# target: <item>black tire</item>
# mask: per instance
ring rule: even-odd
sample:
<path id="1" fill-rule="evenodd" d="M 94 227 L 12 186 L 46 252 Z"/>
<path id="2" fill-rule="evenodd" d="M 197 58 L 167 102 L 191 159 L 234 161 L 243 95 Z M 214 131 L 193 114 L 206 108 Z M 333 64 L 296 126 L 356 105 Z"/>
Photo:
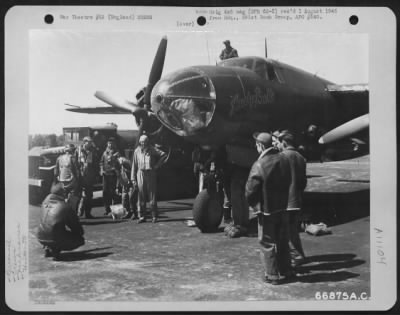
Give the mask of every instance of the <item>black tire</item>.
<path id="1" fill-rule="evenodd" d="M 218 231 L 218 228 L 221 222 L 223 214 L 223 210 L 219 199 L 217 193 L 210 193 L 206 188 L 197 195 L 197 196 L 194 202 L 192 213 L 193 213 L 193 218 L 197 226 L 202 233 L 209 233 Z"/>

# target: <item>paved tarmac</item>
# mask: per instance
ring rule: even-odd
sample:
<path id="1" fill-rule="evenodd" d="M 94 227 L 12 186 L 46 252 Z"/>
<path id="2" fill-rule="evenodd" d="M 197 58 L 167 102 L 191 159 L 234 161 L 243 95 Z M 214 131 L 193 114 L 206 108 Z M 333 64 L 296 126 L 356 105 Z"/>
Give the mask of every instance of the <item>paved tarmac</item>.
<path id="1" fill-rule="evenodd" d="M 340 291 L 359 295 L 364 292 L 369 296 L 370 292 L 370 264 L 369 217 L 366 216 L 331 227 L 333 234 L 315 237 L 301 232 L 301 238 L 309 261 L 298 269 L 302 275 L 290 283 L 274 286 L 261 281 L 262 271 L 258 251 L 258 241 L 254 230 L 250 236 L 233 239 L 227 238 L 222 231 L 218 233 L 203 234 L 195 227 L 187 227 L 186 220 L 191 218 L 193 199 L 159 202 L 160 221 L 154 224 L 150 222 L 139 224 L 135 221 L 115 220 L 103 216 L 103 207 L 95 207 L 92 213 L 98 218 L 81 220 L 85 230 L 86 245 L 71 252 L 62 252 L 60 261 L 54 261 L 50 258 L 45 258 L 41 247 L 34 237 L 34 231 L 38 224 L 39 206 L 30 206 L 29 272 L 30 299 L 35 302 L 98 301 L 170 301 L 174 302 L 193 301 L 234 301 L 315 300 L 315 295 L 319 292 Z"/>

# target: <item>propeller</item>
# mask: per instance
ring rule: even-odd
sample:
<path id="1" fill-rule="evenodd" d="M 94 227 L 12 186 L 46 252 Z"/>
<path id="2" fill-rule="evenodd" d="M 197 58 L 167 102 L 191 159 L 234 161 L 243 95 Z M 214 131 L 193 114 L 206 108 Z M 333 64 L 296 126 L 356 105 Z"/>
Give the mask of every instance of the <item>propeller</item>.
<path id="1" fill-rule="evenodd" d="M 94 95 L 97 98 L 114 107 L 129 111 L 136 116 L 138 114 L 144 113 L 147 111 L 146 110 L 135 104 L 131 102 L 124 100 L 119 100 L 113 97 L 102 91 L 96 91 Z"/>
<path id="2" fill-rule="evenodd" d="M 129 111 L 135 116 L 137 124 L 139 128 L 139 136 L 146 132 L 150 135 L 149 131 L 155 128 L 150 128 L 154 125 L 152 117 L 150 98 L 152 90 L 156 83 L 160 80 L 162 73 L 166 54 L 167 44 L 167 38 L 165 35 L 161 40 L 156 53 L 149 76 L 147 86 L 139 91 L 136 96 L 137 104 L 124 100 L 120 100 L 113 97 L 102 91 L 96 91 L 95 97 L 114 107 Z M 159 134 L 163 128 L 158 127 L 156 131 L 151 133 L 155 135 Z"/>
<path id="3" fill-rule="evenodd" d="M 369 124 L 369 113 L 361 116 L 347 122 L 326 133 L 322 136 L 320 138 L 318 142 L 321 144 L 326 144 L 351 136 L 351 135 L 363 130 L 363 129 L 368 128 Z"/>
<path id="4" fill-rule="evenodd" d="M 158 49 L 156 53 L 150 73 L 146 90 L 145 91 L 144 100 L 144 104 L 147 105 L 151 105 L 150 102 L 150 98 L 152 90 L 154 86 L 158 81 L 161 77 L 163 69 L 165 58 L 167 46 L 167 38 L 165 35 L 161 40 Z"/>

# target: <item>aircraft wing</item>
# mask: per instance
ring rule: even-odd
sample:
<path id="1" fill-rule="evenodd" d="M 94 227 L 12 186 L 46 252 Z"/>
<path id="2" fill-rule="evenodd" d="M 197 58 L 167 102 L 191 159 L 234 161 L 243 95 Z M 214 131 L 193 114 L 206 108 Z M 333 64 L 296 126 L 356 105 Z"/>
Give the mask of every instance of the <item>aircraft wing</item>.
<path id="1" fill-rule="evenodd" d="M 350 193 L 369 189 L 370 185 L 370 160 L 369 155 L 347 160 L 333 162 L 317 163 L 307 163 L 307 173 L 308 181 L 306 189 L 306 192 L 313 193 Z"/>
<path id="2" fill-rule="evenodd" d="M 368 84 L 346 84 L 342 85 L 336 84 L 328 84 L 327 86 L 327 90 L 333 93 L 339 93 L 337 94 L 344 93 L 368 93 Z"/>
<path id="3" fill-rule="evenodd" d="M 94 114 L 129 114 L 133 113 L 131 111 L 120 108 L 108 106 L 90 107 L 77 107 L 73 106 L 75 107 L 65 109 L 68 111 L 81 113 Z"/>
<path id="4" fill-rule="evenodd" d="M 306 188 L 306 192 L 311 193 L 347 193 L 368 190 L 370 186 L 370 162 L 369 155 L 347 160 L 319 163 L 307 163 L 307 171 L 308 183 Z M 232 145 L 226 145 L 227 157 L 227 162 L 246 168 L 250 168 L 257 159 L 258 155 L 254 147 L 252 148 L 244 146 Z"/>
<path id="5" fill-rule="evenodd" d="M 325 134 L 320 138 L 319 142 L 325 144 L 349 137 L 361 131 L 366 130 L 369 126 L 369 90 L 367 84 L 350 84 L 344 85 L 328 84 L 325 89 L 332 95 L 336 102 L 337 111 L 340 112 L 342 117 L 352 117 L 352 119 L 347 121 L 342 121 L 341 125 Z"/>
<path id="6" fill-rule="evenodd" d="M 367 113 L 369 112 L 369 89 L 367 84 L 350 84 L 342 85 L 332 84 L 328 84 L 326 87 L 327 91 L 334 97 L 345 117 L 346 112 Z"/>

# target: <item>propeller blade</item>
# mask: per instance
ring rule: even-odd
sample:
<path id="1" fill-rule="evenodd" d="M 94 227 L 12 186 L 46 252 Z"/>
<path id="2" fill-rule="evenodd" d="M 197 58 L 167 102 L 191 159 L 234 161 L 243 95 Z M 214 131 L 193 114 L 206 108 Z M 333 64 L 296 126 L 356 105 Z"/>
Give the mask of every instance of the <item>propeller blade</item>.
<path id="1" fill-rule="evenodd" d="M 152 90 L 154 86 L 158 81 L 161 77 L 161 76 L 163 69 L 165 59 L 167 44 L 167 38 L 165 35 L 161 40 L 158 49 L 156 53 L 150 73 L 147 86 L 145 93 L 144 100 L 145 105 L 150 105 L 150 98 Z"/>
<path id="2" fill-rule="evenodd" d="M 118 108 L 129 111 L 130 112 L 135 115 L 146 110 L 133 103 L 129 102 L 125 100 L 119 100 L 112 97 L 106 93 L 102 91 L 96 91 L 95 93 L 95 97 L 112 106 Z"/>
<path id="3" fill-rule="evenodd" d="M 67 103 L 64 103 L 64 105 L 76 108 L 80 108 L 80 106 Z"/>
<path id="4" fill-rule="evenodd" d="M 321 144 L 326 144 L 351 136 L 351 135 L 363 130 L 363 129 L 368 128 L 369 124 L 369 114 L 364 115 L 356 118 L 343 124 L 332 130 L 326 133 L 317 141 Z"/>

